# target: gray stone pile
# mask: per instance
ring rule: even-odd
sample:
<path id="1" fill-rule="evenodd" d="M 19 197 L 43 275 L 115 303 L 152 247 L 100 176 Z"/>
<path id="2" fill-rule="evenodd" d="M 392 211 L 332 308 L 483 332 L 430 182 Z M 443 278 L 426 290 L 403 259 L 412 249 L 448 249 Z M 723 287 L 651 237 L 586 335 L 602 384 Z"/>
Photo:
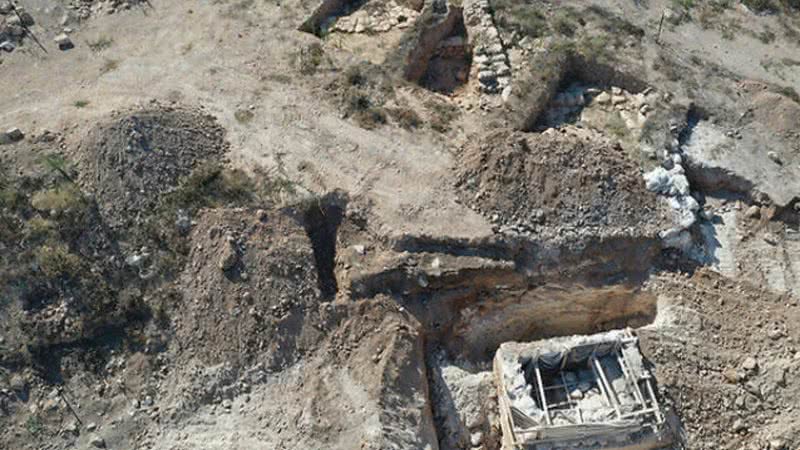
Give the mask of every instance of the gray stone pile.
<path id="1" fill-rule="evenodd" d="M 477 69 L 480 91 L 487 94 L 494 94 L 503 93 L 504 99 L 509 96 L 511 88 L 511 69 L 506 52 L 491 14 L 491 10 L 488 0 L 466 0 L 464 4 L 464 22 L 474 51 L 473 60 L 474 65 Z"/>
<path id="2" fill-rule="evenodd" d="M 0 0 L 0 50 L 10 52 L 14 50 L 21 42 L 26 33 L 26 28 L 34 25 L 34 19 L 24 8 L 18 7 L 15 8 L 12 3 L 6 0 Z"/>
<path id="3" fill-rule="evenodd" d="M 67 15 L 73 15 L 79 19 L 84 20 L 94 15 L 98 15 L 103 13 L 108 14 L 112 14 L 120 10 L 125 10 L 145 2 L 145 0 L 72 0 L 65 6 L 71 12 Z"/>
<path id="4" fill-rule="evenodd" d="M 396 28 L 402 29 L 407 27 L 414 23 L 419 14 L 416 10 L 410 8 L 405 6 L 398 5 L 394 2 L 390 2 L 377 11 L 374 7 L 370 10 L 363 8 L 347 16 L 340 17 L 330 26 L 330 30 L 345 33 L 386 32 Z"/>
<path id="5" fill-rule="evenodd" d="M 695 198 L 691 195 L 689 182 L 686 176 L 677 135 L 677 128 L 673 126 L 672 131 L 675 135 L 669 150 L 665 155 L 662 165 L 644 175 L 647 189 L 665 197 L 675 214 L 675 226 L 659 233 L 665 247 L 674 248 L 687 252 L 691 249 L 693 242 L 689 229 L 697 220 L 697 214 L 700 208 L 699 204 Z"/>

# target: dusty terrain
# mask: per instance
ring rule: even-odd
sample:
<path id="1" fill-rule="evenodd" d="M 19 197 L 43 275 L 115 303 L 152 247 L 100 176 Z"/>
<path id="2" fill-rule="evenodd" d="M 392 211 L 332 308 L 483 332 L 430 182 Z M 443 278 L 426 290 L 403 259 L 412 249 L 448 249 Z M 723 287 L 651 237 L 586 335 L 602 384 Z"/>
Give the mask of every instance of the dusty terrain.
<path id="1" fill-rule="evenodd" d="M 500 344 L 630 327 L 639 336 L 677 449 L 800 449 L 800 335 L 793 325 L 800 317 L 800 6 L 796 1 L 463 0 L 271 1 L 0 0 L 0 363 L 0 449 L 500 449 L 501 439 L 491 361 Z"/>

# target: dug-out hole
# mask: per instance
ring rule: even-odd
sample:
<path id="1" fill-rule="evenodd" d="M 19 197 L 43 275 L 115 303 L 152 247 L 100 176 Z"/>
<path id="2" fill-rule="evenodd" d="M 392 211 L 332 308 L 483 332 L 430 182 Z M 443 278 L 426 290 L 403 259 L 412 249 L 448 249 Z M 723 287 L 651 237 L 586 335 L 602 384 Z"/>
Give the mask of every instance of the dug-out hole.
<path id="1" fill-rule="evenodd" d="M 550 72 L 549 79 L 536 81 L 546 88 L 535 98 L 529 100 L 530 107 L 524 122 L 524 131 L 542 131 L 548 128 L 570 123 L 576 123 L 580 117 L 583 110 L 590 102 L 598 100 L 612 106 L 613 96 L 623 93 L 637 94 L 645 90 L 647 86 L 642 80 L 609 64 L 571 52 L 564 57 L 555 59 L 556 65 Z"/>
<path id="2" fill-rule="evenodd" d="M 319 288 L 324 298 L 334 297 L 338 289 L 334 270 L 335 266 L 336 248 L 338 228 L 342 222 L 346 206 L 346 197 L 337 191 L 320 198 L 316 198 L 308 202 L 303 211 L 303 225 L 308 236 L 311 241 L 318 278 Z"/>
<path id="3" fill-rule="evenodd" d="M 319 37 L 326 35 L 328 31 L 338 18 L 349 15 L 356 11 L 366 4 L 368 0 L 324 0 L 314 12 L 299 28 L 299 30 L 305 32 L 313 34 Z"/>
<path id="4" fill-rule="evenodd" d="M 596 287 L 547 285 L 527 290 L 489 293 L 474 296 L 468 305 L 464 305 L 452 314 L 453 320 L 431 338 L 451 356 L 477 362 L 489 361 L 502 343 L 512 341 L 522 342 L 561 336 L 584 335 L 628 327 L 636 328 L 652 323 L 655 319 L 657 311 L 657 301 L 653 294 L 643 291 L 636 285 L 615 285 Z"/>

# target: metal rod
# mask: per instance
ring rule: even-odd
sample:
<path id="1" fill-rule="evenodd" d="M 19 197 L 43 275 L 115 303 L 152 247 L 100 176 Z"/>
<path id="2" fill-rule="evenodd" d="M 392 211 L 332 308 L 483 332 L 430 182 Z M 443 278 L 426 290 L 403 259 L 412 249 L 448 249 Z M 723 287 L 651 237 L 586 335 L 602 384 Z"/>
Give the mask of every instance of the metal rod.
<path id="1" fill-rule="evenodd" d="M 658 424 L 664 421 L 664 419 L 660 411 L 660 407 L 657 400 L 652 386 L 649 379 L 646 379 L 645 382 L 648 391 L 652 401 L 653 408 L 655 409 L 655 413 Z"/>
<path id="2" fill-rule="evenodd" d="M 621 412 L 618 403 L 620 402 L 616 398 L 616 394 L 610 386 L 600 363 L 594 355 L 592 355 L 591 360 L 595 368 L 596 372 L 600 377 L 600 382 L 605 386 L 603 390 L 610 404 L 615 410 L 618 418 L 621 418 Z M 614 400 L 616 400 L 616 403 L 613 401 L 609 392 L 614 395 Z"/>
<path id="3" fill-rule="evenodd" d="M 541 372 L 539 367 L 537 363 L 534 367 L 538 388 L 540 395 L 541 400 L 543 409 L 545 413 L 545 417 L 547 425 L 552 425 L 547 404 L 544 388 L 542 380 Z"/>
<path id="4" fill-rule="evenodd" d="M 564 390 L 566 395 L 566 399 L 567 403 L 571 410 L 571 405 L 572 401 L 569 390 L 567 387 L 568 385 L 565 378 L 563 371 L 562 370 L 559 374 L 563 384 Z"/>
<path id="5" fill-rule="evenodd" d="M 646 409 L 637 411 L 626 414 L 622 416 L 622 418 L 626 418 L 635 417 L 657 412 L 657 408 L 648 408 Z"/>
<path id="6" fill-rule="evenodd" d="M 647 408 L 647 404 L 645 402 L 642 393 L 640 392 L 636 379 L 635 381 L 627 368 L 627 364 L 623 353 L 617 351 L 616 355 L 621 368 L 626 379 L 632 386 L 634 395 L 639 403 L 641 403 L 643 408 Z"/>

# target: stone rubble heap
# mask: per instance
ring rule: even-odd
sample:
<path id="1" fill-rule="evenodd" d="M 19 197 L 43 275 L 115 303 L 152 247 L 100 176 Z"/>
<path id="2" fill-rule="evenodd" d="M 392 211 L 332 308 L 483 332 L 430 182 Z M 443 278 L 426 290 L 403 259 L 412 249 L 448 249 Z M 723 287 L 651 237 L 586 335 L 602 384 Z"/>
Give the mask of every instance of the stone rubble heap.
<path id="1" fill-rule="evenodd" d="M 676 225 L 670 229 L 660 232 L 659 236 L 664 246 L 679 249 L 686 252 L 691 249 L 693 242 L 689 229 L 697 220 L 697 214 L 700 208 L 699 204 L 695 198 L 691 195 L 689 182 L 686 176 L 680 149 L 680 144 L 677 138 L 678 126 L 672 126 L 671 131 L 674 135 L 669 150 L 661 166 L 654 169 L 644 175 L 647 189 L 665 197 L 676 216 Z"/>
<path id="2" fill-rule="evenodd" d="M 363 8 L 347 16 L 339 17 L 331 27 L 331 31 L 335 31 L 347 33 L 386 32 L 396 28 L 402 29 L 408 27 L 413 24 L 420 13 L 410 8 L 398 5 L 394 2 L 389 2 L 384 9 L 377 11 L 373 8 Z"/>
<path id="3" fill-rule="evenodd" d="M 112 14 L 120 10 L 125 10 L 142 3 L 147 1 L 145 0 L 73 0 L 66 6 L 71 12 L 66 16 L 73 15 L 82 20 L 88 19 L 93 15 L 97 15 L 103 13 Z M 66 20 L 61 21 L 66 23 Z"/>
<path id="4" fill-rule="evenodd" d="M 14 50 L 21 42 L 26 33 L 26 28 L 34 25 L 34 19 L 24 8 L 18 7 L 15 8 L 9 1 L 4 0 L 0 0 L 0 50 L 10 52 Z"/>
<path id="5" fill-rule="evenodd" d="M 491 10 L 488 0 L 469 0 L 464 3 L 464 22 L 474 50 L 473 62 L 477 69 L 481 93 L 494 94 L 503 93 L 503 97 L 507 98 L 511 90 L 511 71 L 508 58 L 491 14 Z"/>

